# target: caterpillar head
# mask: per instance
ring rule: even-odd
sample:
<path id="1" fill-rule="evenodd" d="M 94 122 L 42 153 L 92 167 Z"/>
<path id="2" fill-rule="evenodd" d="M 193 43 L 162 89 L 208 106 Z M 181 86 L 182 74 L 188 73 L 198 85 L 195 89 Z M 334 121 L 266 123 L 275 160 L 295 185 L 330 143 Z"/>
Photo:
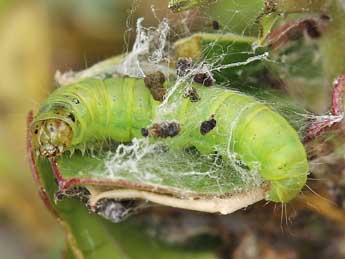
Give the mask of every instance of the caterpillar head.
<path id="1" fill-rule="evenodd" d="M 75 117 L 64 105 L 58 104 L 54 104 L 50 106 L 43 106 L 34 120 L 31 125 L 32 144 L 38 155 L 45 157 L 55 157 L 61 155 L 70 145 L 72 141 L 73 133 L 72 126 L 75 121 Z"/>
<path id="2" fill-rule="evenodd" d="M 55 157 L 61 155 L 71 143 L 73 133 L 71 127 L 64 121 L 60 119 L 52 118 L 53 119 L 39 120 L 33 123 L 31 127 L 31 131 L 33 144 L 34 149 L 36 150 L 38 155 L 45 157 Z"/>

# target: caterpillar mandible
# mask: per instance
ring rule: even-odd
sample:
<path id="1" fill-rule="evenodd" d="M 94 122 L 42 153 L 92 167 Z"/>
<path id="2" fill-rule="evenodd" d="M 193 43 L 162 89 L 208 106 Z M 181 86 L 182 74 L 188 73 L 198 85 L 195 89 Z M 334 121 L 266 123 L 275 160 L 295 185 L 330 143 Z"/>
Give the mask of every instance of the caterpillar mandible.
<path id="1" fill-rule="evenodd" d="M 168 104 L 173 103 L 176 109 L 166 114 L 158 114 L 160 102 L 154 100 L 149 90 L 142 79 L 129 78 L 109 78 L 104 80 L 94 79 L 88 79 L 56 89 L 42 105 L 31 126 L 34 147 L 40 155 L 47 157 L 55 157 L 68 150 L 108 139 L 118 142 L 130 142 L 134 137 L 138 138 L 142 136 L 143 129 L 152 124 L 158 115 L 162 121 L 175 123 L 174 128 L 179 128 L 177 132 L 162 140 L 170 149 L 183 149 L 194 147 L 203 154 L 210 154 L 216 151 L 222 158 L 239 160 L 250 169 L 257 169 L 262 177 L 269 185 L 269 189 L 266 199 L 275 202 L 288 202 L 297 195 L 306 183 L 309 167 L 305 150 L 296 131 L 292 127 L 284 118 L 264 104 L 254 98 L 238 92 L 214 86 L 209 88 L 196 84 L 192 84 L 200 99 L 196 103 L 185 97 L 176 91 L 169 99 Z M 206 130 L 200 131 L 204 121 L 213 124 Z"/>

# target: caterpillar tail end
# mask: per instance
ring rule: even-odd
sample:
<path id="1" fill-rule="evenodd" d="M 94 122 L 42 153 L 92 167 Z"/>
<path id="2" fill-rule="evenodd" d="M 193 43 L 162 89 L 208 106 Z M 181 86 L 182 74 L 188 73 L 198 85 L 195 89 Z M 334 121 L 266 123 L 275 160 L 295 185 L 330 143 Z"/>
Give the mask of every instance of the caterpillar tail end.
<path id="1" fill-rule="evenodd" d="M 266 200 L 281 203 L 286 203 L 290 201 L 296 197 L 301 191 L 302 189 L 305 185 L 307 180 L 307 175 L 296 178 L 292 178 L 288 179 L 271 181 L 270 184 L 270 190 L 269 190 L 267 195 Z"/>
<path id="2" fill-rule="evenodd" d="M 47 119 L 33 122 L 30 128 L 32 136 L 32 141 L 33 147 L 36 151 L 37 155 L 45 157 L 50 158 L 56 157 L 61 155 L 71 143 L 73 133 L 71 127 L 67 123 L 62 120 L 58 119 Z"/>

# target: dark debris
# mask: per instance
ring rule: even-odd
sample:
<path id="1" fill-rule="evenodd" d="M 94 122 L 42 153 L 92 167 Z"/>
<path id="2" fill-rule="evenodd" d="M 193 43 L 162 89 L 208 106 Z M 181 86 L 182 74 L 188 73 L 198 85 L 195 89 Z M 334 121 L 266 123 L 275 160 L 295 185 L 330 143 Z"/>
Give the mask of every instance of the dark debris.
<path id="1" fill-rule="evenodd" d="M 216 123 L 217 123 L 213 115 L 210 120 L 205 121 L 201 123 L 200 128 L 200 132 L 202 135 L 206 135 L 208 133 L 216 127 Z"/>
<path id="2" fill-rule="evenodd" d="M 152 137 L 161 138 L 174 137 L 178 135 L 180 131 L 180 127 L 179 123 L 175 122 L 170 122 L 166 121 L 168 122 L 156 123 L 147 128 L 143 128 L 141 131 L 141 132 L 144 137 Z"/>
<path id="3" fill-rule="evenodd" d="M 156 101 L 163 101 L 166 94 L 166 89 L 164 86 L 166 79 L 163 73 L 159 71 L 156 72 L 148 75 L 144 78 L 144 81 L 146 86 L 150 91 L 153 97 Z"/>

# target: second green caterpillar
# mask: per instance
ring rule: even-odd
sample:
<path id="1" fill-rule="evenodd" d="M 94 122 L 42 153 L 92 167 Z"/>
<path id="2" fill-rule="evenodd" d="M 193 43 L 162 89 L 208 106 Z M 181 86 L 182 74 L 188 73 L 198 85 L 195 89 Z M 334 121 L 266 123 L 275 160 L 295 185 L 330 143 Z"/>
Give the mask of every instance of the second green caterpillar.
<path id="1" fill-rule="evenodd" d="M 238 160 L 251 169 L 257 169 L 262 177 L 269 185 L 267 200 L 278 202 L 288 202 L 298 194 L 306 183 L 309 168 L 305 150 L 297 133 L 284 118 L 264 104 L 253 98 L 238 92 L 217 87 L 205 87 L 201 85 L 194 84 L 193 89 L 198 95 L 197 101 L 187 98 L 177 91 L 167 101 L 167 105 L 171 105 L 172 111 L 165 113 L 161 113 L 160 102 L 155 101 L 142 79 L 126 78 L 110 78 L 105 80 L 89 79 L 56 89 L 42 105 L 31 126 L 34 147 L 41 156 L 54 157 L 66 151 L 97 142 L 112 140 L 118 142 L 129 142 L 136 137 L 165 135 L 163 140 L 169 148 L 182 149 L 194 147 L 203 154 L 210 154 L 216 152 L 225 158 Z M 153 123 L 159 118 L 160 123 Z"/>

